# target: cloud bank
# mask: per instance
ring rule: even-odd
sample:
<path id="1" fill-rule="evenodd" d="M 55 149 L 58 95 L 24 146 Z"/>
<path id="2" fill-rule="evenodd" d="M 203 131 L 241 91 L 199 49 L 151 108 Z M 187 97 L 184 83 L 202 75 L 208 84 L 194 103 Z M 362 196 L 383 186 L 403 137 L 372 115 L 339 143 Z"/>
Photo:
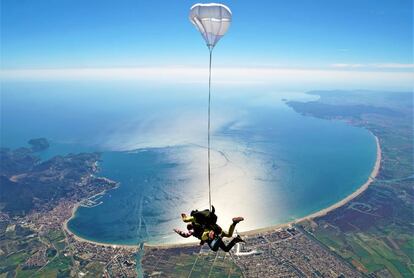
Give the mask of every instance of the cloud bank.
<path id="1" fill-rule="evenodd" d="M 403 71 L 395 71 L 396 64 L 380 64 L 382 70 L 371 68 L 366 69 L 364 65 L 336 64 L 326 69 L 313 69 L 261 67 L 243 67 L 213 68 L 213 79 L 216 84 L 240 85 L 257 84 L 275 86 L 281 88 L 304 89 L 334 88 L 349 89 L 367 89 L 412 90 L 414 83 L 414 73 L 410 64 L 406 65 Z M 129 68 L 90 68 L 68 69 L 36 69 L 0 70 L 0 77 L 1 81 L 54 81 L 58 80 L 109 81 L 132 81 L 149 82 L 159 84 L 206 83 L 208 74 L 207 68 L 191 67 L 151 67 Z"/>
<path id="2" fill-rule="evenodd" d="M 334 68 L 349 69 L 372 69 L 370 70 L 376 69 L 380 70 L 383 69 L 387 70 L 388 69 L 401 70 L 414 69 L 414 64 L 394 63 L 377 63 L 371 64 L 345 63 L 336 63 L 338 64 L 333 64 L 330 66 Z"/>

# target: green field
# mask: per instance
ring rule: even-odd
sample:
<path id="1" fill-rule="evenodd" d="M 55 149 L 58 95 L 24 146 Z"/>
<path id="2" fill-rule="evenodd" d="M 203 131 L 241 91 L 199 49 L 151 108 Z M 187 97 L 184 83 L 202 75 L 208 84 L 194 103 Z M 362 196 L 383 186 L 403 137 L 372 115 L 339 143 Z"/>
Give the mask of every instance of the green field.
<path id="1" fill-rule="evenodd" d="M 213 253 L 215 252 L 203 252 L 199 253 L 189 252 L 173 253 L 175 254 L 167 253 L 163 253 L 163 250 L 159 250 L 154 253 L 149 262 L 144 262 L 145 275 L 154 275 L 155 278 L 162 273 L 166 277 L 236 277 L 243 277 L 241 270 L 233 262 L 228 254 L 221 252 Z"/>

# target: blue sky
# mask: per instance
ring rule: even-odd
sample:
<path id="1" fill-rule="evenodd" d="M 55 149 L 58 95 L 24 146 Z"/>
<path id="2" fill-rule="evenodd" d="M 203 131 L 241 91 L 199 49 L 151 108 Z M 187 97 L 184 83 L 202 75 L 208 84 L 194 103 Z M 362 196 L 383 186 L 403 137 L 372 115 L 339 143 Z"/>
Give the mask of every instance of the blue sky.
<path id="1" fill-rule="evenodd" d="M 206 64 L 207 50 L 201 37 L 188 20 L 189 7 L 198 1 L 176 0 L 141 1 L 67 0 L 1 0 L 1 69 L 83 68 L 145 67 L 150 66 L 202 66 Z M 412 65 L 413 9 L 411 0 L 292 0 L 288 1 L 262 0 L 248 1 L 239 0 L 235 1 L 221 1 L 229 6 L 233 13 L 233 23 L 228 32 L 215 49 L 215 65 L 220 66 L 229 66 L 303 68 L 322 68 L 331 66 L 341 68 L 357 68 L 375 65 L 378 71 L 382 65 L 393 70 L 404 70 Z"/>

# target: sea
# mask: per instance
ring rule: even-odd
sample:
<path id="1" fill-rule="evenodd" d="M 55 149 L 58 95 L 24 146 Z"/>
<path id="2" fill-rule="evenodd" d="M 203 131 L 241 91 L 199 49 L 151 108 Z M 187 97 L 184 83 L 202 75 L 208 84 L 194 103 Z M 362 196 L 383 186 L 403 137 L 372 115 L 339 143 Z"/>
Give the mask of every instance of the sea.
<path id="1" fill-rule="evenodd" d="M 98 175 L 120 182 L 119 187 L 93 199 L 93 205 L 80 207 L 68 224 L 69 229 L 80 237 L 97 242 L 130 245 L 145 243 L 157 244 L 186 242 L 173 232 L 173 228 L 185 229 L 179 214 L 208 208 L 207 157 L 207 84 L 149 84 L 133 82 L 83 80 L 79 81 L 48 81 L 2 82 L 1 87 L 1 147 L 15 148 L 26 146 L 29 139 L 43 137 L 50 141 L 50 148 L 38 154 L 45 160 L 56 155 L 85 152 L 101 152 Z M 237 232 L 250 230 L 288 222 L 321 210 L 341 200 L 356 190 L 368 179 L 376 160 L 376 142 L 372 134 L 365 129 L 352 126 L 344 121 L 326 120 L 298 114 L 285 103 L 289 100 L 306 101 L 318 100 L 318 96 L 306 94 L 306 91 L 293 91 L 260 84 L 238 86 L 233 84 L 213 84 L 211 119 L 211 197 L 218 216 L 218 222 L 225 230 L 234 216 L 242 216 L 246 219 L 238 225 Z"/>

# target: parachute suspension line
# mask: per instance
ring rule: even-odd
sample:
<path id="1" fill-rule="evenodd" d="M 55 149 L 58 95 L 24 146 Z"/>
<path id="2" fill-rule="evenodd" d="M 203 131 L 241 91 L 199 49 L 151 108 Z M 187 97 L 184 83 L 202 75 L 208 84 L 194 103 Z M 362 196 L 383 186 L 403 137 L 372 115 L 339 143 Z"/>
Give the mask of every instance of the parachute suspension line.
<path id="1" fill-rule="evenodd" d="M 210 117 L 211 111 L 210 113 L 211 99 L 211 73 L 212 57 L 212 53 L 213 47 L 211 46 L 209 46 L 210 57 L 209 58 L 209 86 L 208 105 L 208 153 L 208 177 L 209 197 L 209 207 L 211 212 L 212 207 L 211 200 L 211 175 L 210 156 Z"/>
<path id="2" fill-rule="evenodd" d="M 210 57 L 209 58 L 209 85 L 208 108 L 208 176 L 209 198 L 209 204 L 210 210 L 212 209 L 211 196 L 211 177 L 210 154 L 211 150 L 210 147 L 210 123 L 211 91 L 211 79 L 212 57 L 212 52 L 214 47 L 227 31 L 230 25 L 232 17 L 232 14 L 229 8 L 222 4 L 211 3 L 207 4 L 195 4 L 190 8 L 189 19 L 191 22 L 201 34 L 206 43 L 209 50 Z"/>

